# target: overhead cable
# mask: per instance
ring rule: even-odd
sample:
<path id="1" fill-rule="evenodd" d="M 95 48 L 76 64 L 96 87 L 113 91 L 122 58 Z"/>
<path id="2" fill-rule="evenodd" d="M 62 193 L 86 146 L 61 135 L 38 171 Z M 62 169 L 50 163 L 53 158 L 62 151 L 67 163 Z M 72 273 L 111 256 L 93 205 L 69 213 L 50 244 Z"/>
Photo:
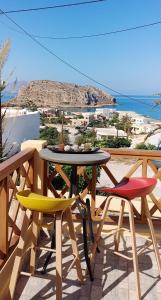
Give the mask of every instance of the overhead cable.
<path id="1" fill-rule="evenodd" d="M 150 27 L 152 26 L 161 24 L 161 21 L 157 21 L 159 22 L 147 23 L 149 24 L 140 25 L 133 27 L 126 28 L 113 31 L 106 32 L 93 34 L 86 35 L 72 36 L 72 35 L 60 37 L 61 36 L 46 36 L 32 35 L 35 37 L 40 39 L 44 39 L 61 40 L 78 39 L 91 38 L 95 37 L 99 37 L 109 35 L 125 32 L 129 31 L 136 30 L 143 28 Z"/>
<path id="2" fill-rule="evenodd" d="M 158 22 L 154 22 L 141 25 L 138 25 L 134 27 L 130 27 L 107 32 L 91 34 L 87 35 L 82 35 L 74 36 L 70 35 L 66 36 L 43 36 L 39 35 L 31 34 L 32 36 L 40 39 L 44 39 L 59 40 L 79 39 L 89 38 L 98 37 L 120 33 L 126 32 L 128 31 L 132 31 L 140 29 L 154 26 L 159 25 L 161 25 L 161 21 L 156 21 Z M 1 23 L 7 27 L 11 30 L 17 32 L 21 34 L 23 34 L 23 32 L 16 29 L 6 24 L 0 20 L 0 24 Z"/>
<path id="3" fill-rule="evenodd" d="M 153 107 L 153 106 L 140 100 L 134 98 L 128 95 L 120 93 L 120 92 L 112 88 L 105 84 L 104 84 L 93 78 L 89 75 L 85 73 L 79 69 L 62 58 L 56 54 L 51 50 L 39 41 L 34 37 L 20 25 L 10 17 L 0 8 L 0 12 L 2 12 L 6 17 L 8 19 L 21 30 L 25 33 L 26 37 L 27 36 L 38 45 L 47 52 L 56 58 L 61 62 L 76 72 L 94 83 L 99 85 L 104 88 L 113 92 L 123 97 L 125 97 L 136 102 L 142 103 L 143 104 L 147 106 Z"/>
<path id="4" fill-rule="evenodd" d="M 76 6 L 92 4 L 101 2 L 105 2 L 109 0 L 92 0 L 90 1 L 79 2 L 73 3 L 63 4 L 51 6 L 39 7 L 35 8 L 31 8 L 15 10 L 4 11 L 0 13 L 1 14 L 7 14 L 18 13 L 34 11 L 47 10 L 52 9 L 72 7 Z"/>

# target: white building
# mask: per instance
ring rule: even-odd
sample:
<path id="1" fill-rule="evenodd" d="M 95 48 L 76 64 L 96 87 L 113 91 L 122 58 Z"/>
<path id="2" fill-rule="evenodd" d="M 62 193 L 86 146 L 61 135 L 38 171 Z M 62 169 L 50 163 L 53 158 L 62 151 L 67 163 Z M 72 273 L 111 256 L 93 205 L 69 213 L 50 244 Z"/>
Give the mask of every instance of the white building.
<path id="1" fill-rule="evenodd" d="M 126 131 L 125 133 L 123 130 L 118 130 L 114 127 L 110 127 L 112 128 L 95 128 L 96 136 L 98 140 L 105 139 L 111 137 L 127 137 Z"/>
<path id="2" fill-rule="evenodd" d="M 135 134 L 139 134 L 152 132 L 150 131 L 156 127 L 149 125 L 151 124 L 140 124 L 140 125 L 133 123 L 132 125 L 133 129 L 132 127 L 132 133 Z"/>
<path id="3" fill-rule="evenodd" d="M 96 110 L 95 114 L 98 115 L 102 115 L 109 119 L 111 116 L 112 118 L 113 113 L 116 112 L 116 109 L 103 108 L 104 107 L 100 108 L 102 107 L 98 108 L 96 108 Z"/>
<path id="4" fill-rule="evenodd" d="M 39 138 L 40 116 L 39 112 L 36 111 L 34 112 L 27 111 L 26 109 L 21 110 L 13 109 L 7 109 L 3 123 L 3 134 L 2 136 L 3 144 L 5 144 L 5 149 L 6 153 L 9 153 L 9 157 L 20 150 L 20 146 L 23 141 L 30 139 L 35 139 Z M 2 110 L 3 114 L 4 110 Z"/>

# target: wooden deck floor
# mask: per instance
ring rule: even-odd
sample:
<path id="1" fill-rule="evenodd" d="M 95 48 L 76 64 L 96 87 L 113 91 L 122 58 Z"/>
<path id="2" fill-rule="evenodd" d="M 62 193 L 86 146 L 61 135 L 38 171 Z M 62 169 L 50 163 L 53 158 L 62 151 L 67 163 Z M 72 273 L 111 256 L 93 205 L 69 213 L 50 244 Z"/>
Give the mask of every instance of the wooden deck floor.
<path id="1" fill-rule="evenodd" d="M 63 284 L 63 299 L 70 300 L 97 300 L 101 299 L 110 300 L 131 300 L 136 299 L 135 292 L 135 283 L 132 263 L 124 259 L 113 254 L 112 250 L 113 248 L 113 238 L 104 235 L 100 242 L 100 253 L 96 255 L 95 261 L 93 265 L 94 281 L 91 283 L 87 274 L 85 278 L 84 285 L 80 286 L 76 278 L 76 273 L 75 268 L 71 270 Z M 27 277 L 21 276 L 18 282 L 16 290 L 15 300 L 19 299 L 22 300 L 30 300 L 55 299 L 55 285 L 54 281 L 55 271 L 55 263 L 54 256 L 51 260 L 46 275 L 41 275 L 41 271 L 46 255 L 45 251 L 38 255 L 36 276 L 32 277 Z M 142 298 L 142 299 L 149 300 L 161 300 L 161 281 L 159 277 L 154 253 L 150 247 L 146 250 L 144 254 L 139 257 L 139 262 Z M 64 236 L 63 259 L 63 269 L 66 271 L 72 260 L 72 256 L 70 250 L 70 242 L 67 236 Z M 121 239 L 121 249 L 125 248 L 126 253 L 130 254 L 130 250 L 131 240 L 129 236 L 126 236 Z M 83 251 L 81 234 L 78 237 L 79 249 L 81 256 L 81 261 L 82 267 L 85 271 L 85 263 L 83 257 Z M 44 244 L 48 243 L 50 237 L 43 233 L 42 232 L 40 242 Z M 145 243 L 144 239 L 138 236 L 137 240 L 138 248 Z M 161 243 L 159 242 L 160 254 L 161 252 Z"/>

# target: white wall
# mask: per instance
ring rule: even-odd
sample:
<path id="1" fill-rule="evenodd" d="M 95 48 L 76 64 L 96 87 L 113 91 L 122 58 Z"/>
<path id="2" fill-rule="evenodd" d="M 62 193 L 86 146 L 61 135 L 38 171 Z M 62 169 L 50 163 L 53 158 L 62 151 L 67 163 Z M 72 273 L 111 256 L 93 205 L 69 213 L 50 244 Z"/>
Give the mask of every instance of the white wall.
<path id="1" fill-rule="evenodd" d="M 3 143 L 6 143 L 5 149 L 8 153 L 9 149 L 10 151 L 9 155 L 13 155 L 15 153 L 20 150 L 20 146 L 23 141 L 30 139 L 35 139 L 39 138 L 40 117 L 40 116 L 39 112 L 35 111 L 37 112 L 28 112 L 27 114 L 10 116 L 6 116 L 4 121 L 3 124 Z"/>

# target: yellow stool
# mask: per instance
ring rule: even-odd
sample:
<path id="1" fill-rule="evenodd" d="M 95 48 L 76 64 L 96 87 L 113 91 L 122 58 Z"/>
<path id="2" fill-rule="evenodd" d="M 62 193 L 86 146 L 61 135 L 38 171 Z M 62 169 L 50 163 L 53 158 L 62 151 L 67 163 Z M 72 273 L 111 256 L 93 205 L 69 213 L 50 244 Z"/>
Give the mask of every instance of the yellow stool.
<path id="1" fill-rule="evenodd" d="M 76 240 L 70 207 L 72 203 L 78 199 L 78 197 L 66 199 L 64 198 L 54 198 L 40 195 L 27 190 L 16 193 L 17 198 L 23 207 L 27 208 L 24 219 L 18 246 L 17 254 L 15 259 L 12 273 L 10 283 L 10 289 L 11 297 L 13 300 L 14 293 L 19 272 L 20 272 L 25 245 L 25 235 L 31 220 L 31 215 L 33 215 L 32 220 L 32 239 L 31 243 L 30 266 L 30 271 L 33 275 L 35 270 L 36 252 L 37 248 L 48 251 L 55 252 L 55 249 L 37 247 L 37 242 L 40 223 L 39 220 L 39 213 L 45 213 L 55 215 L 55 223 L 56 229 L 55 233 L 56 239 L 56 300 L 62 300 L 62 219 L 64 212 L 69 226 L 69 233 L 71 240 L 72 247 L 74 258 L 72 265 L 76 265 L 77 275 L 81 283 L 83 282 L 83 278 Z M 24 271 L 21 273 L 25 275 Z"/>

